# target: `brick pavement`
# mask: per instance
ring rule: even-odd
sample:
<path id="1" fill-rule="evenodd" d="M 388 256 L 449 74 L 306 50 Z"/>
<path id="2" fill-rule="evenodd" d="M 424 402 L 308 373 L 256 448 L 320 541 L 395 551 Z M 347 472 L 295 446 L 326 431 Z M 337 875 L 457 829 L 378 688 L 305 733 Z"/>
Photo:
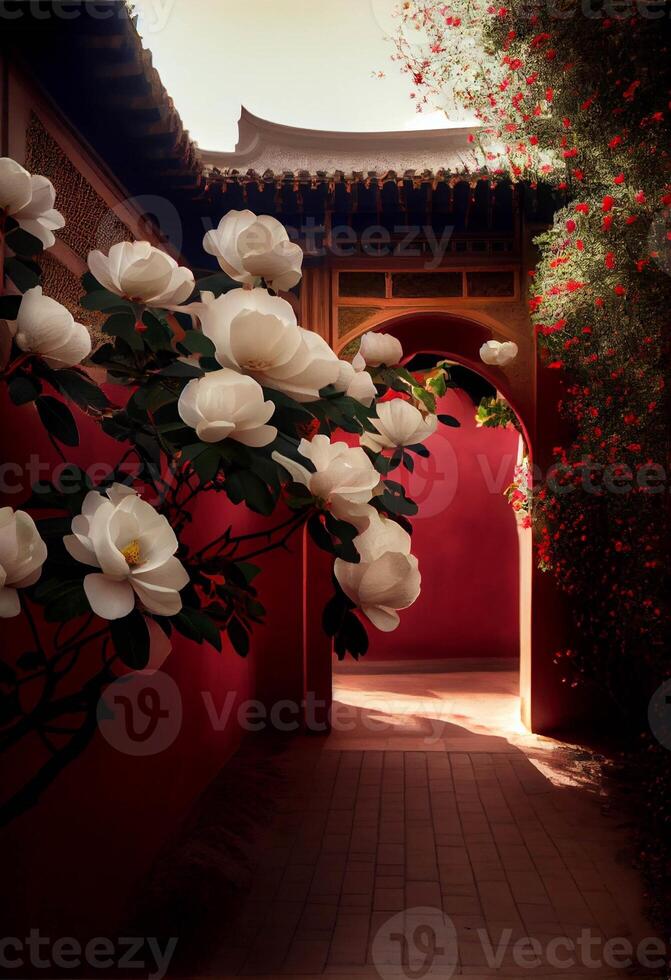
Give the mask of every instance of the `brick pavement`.
<path id="1" fill-rule="evenodd" d="M 469 720 L 470 730 L 447 719 L 439 737 L 422 748 L 422 717 L 399 719 L 396 712 L 387 732 L 372 734 L 363 726 L 325 738 L 296 738 L 278 760 L 283 776 L 272 823 L 258 844 L 255 885 L 237 916 L 222 934 L 221 946 L 208 971 L 208 976 L 305 977 L 435 977 L 446 980 L 452 975 L 518 977 L 644 976 L 604 964 L 589 965 L 610 938 L 623 937 L 635 944 L 654 933 L 642 914 L 643 900 L 640 878 L 621 853 L 627 845 L 626 832 L 614 817 L 604 816 L 598 797 L 577 787 L 558 785 L 532 763 L 524 736 L 497 734 Z M 549 953 L 548 943 L 560 942 L 555 955 L 566 960 L 565 942 L 578 939 L 585 928 L 593 945 L 570 967 L 561 967 Z M 443 959 L 430 970 L 422 942 L 433 934 L 440 940 Z M 413 677 L 396 680 L 396 691 L 415 690 L 427 681 Z M 406 966 L 398 962 L 403 935 L 420 945 L 405 951 Z M 528 948 L 528 937 L 539 943 L 540 957 Z M 528 952 L 512 951 L 518 939 Z M 509 939 L 506 948 L 497 949 L 500 938 Z"/>

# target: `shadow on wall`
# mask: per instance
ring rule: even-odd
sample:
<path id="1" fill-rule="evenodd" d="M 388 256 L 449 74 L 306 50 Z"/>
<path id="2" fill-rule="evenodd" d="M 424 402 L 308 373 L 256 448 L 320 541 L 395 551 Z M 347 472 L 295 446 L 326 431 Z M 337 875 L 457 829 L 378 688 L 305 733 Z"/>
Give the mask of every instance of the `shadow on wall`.
<path id="1" fill-rule="evenodd" d="M 413 553 L 417 556 L 422 576 L 422 592 L 414 605 L 401 614 L 401 624 L 394 633 L 384 634 L 372 629 L 367 660 L 435 659 L 473 657 L 519 657 L 519 556 L 516 519 L 502 492 L 511 481 L 517 456 L 519 434 L 513 429 L 476 428 L 475 407 L 466 392 L 453 388 L 439 401 L 438 414 L 451 414 L 460 420 L 460 429 L 441 425 L 426 444 L 432 454 L 428 460 L 416 456 L 414 473 L 398 468 L 391 477 L 403 483 L 410 497 L 419 504 L 419 515 L 413 519 Z"/>

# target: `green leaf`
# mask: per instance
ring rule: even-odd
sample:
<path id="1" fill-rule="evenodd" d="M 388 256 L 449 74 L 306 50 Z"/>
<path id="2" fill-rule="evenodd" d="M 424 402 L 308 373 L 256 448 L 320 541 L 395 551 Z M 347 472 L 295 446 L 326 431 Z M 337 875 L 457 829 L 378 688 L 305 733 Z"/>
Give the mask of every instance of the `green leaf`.
<path id="1" fill-rule="evenodd" d="M 248 655 L 250 647 L 250 641 L 249 634 L 240 620 L 234 615 L 229 622 L 227 632 L 234 649 L 239 656 L 244 657 Z"/>
<path id="2" fill-rule="evenodd" d="M 351 602 L 342 591 L 338 585 L 334 594 L 325 606 L 322 615 L 322 626 L 327 636 L 333 637 L 337 635 L 343 622 L 345 614 L 352 606 Z"/>
<path id="3" fill-rule="evenodd" d="M 242 561 L 240 562 L 235 562 L 235 566 L 243 575 L 246 583 L 249 584 L 261 572 L 261 568 L 249 562 Z"/>
<path id="4" fill-rule="evenodd" d="M 387 475 L 390 469 L 391 459 L 382 452 L 375 454 L 371 454 L 373 465 L 376 471 L 383 475 Z"/>
<path id="5" fill-rule="evenodd" d="M 451 427 L 460 427 L 461 423 L 454 416 L 441 414 L 437 416 L 438 421 L 443 424 L 447 425 Z"/>
<path id="6" fill-rule="evenodd" d="M 336 519 L 332 514 L 326 513 L 326 527 L 329 533 L 339 542 L 333 550 L 336 555 L 346 561 L 355 564 L 360 561 L 360 556 L 354 544 L 354 539 L 358 533 L 358 529 L 348 522 Z"/>
<path id="7" fill-rule="evenodd" d="M 144 349 L 142 337 L 135 329 L 135 318 L 132 312 L 117 312 L 108 318 L 102 327 L 102 331 L 107 334 L 123 339 L 132 350 L 139 351 Z"/>
<path id="8" fill-rule="evenodd" d="M 61 392 L 82 408 L 87 409 L 91 408 L 101 410 L 107 408 L 110 404 L 101 388 L 82 373 L 73 369 L 64 369 L 53 373 L 53 383 Z"/>
<path id="9" fill-rule="evenodd" d="M 430 390 L 436 397 L 440 397 L 444 396 L 447 390 L 446 378 L 444 373 L 441 373 L 429 379 L 427 383 Z"/>
<path id="10" fill-rule="evenodd" d="M 47 578 L 42 577 L 35 586 L 32 593 L 36 601 L 42 603 L 51 601 L 73 588 L 74 585 L 78 584 L 79 580 L 74 581 L 66 580 L 56 577 Z"/>
<path id="11" fill-rule="evenodd" d="M 39 265 L 27 259 L 21 259 L 17 257 L 12 257 L 5 260 L 5 272 L 14 284 L 21 292 L 25 292 L 29 289 L 39 284 L 40 280 L 41 272 Z"/>
<path id="12" fill-rule="evenodd" d="M 129 615 L 119 619 L 111 620 L 109 625 L 112 641 L 116 652 L 120 660 L 128 667 L 133 670 L 143 670 L 149 662 L 150 650 L 150 638 L 146 618 L 135 608 Z"/>
<path id="13" fill-rule="evenodd" d="M 180 342 L 183 347 L 189 352 L 214 357 L 215 350 L 215 346 L 212 341 L 201 332 L 196 330 L 187 330 Z"/>
<path id="14" fill-rule="evenodd" d="M 200 367 L 180 360 L 175 360 L 174 362 L 161 369 L 158 373 L 159 376 L 192 379 L 202 377 L 204 373 Z"/>
<path id="15" fill-rule="evenodd" d="M 83 581 L 79 580 L 68 580 L 60 582 L 61 588 L 52 590 L 48 595 L 45 601 L 45 619 L 50 622 L 68 622 L 91 611 L 90 606 L 83 588 Z"/>
<path id="16" fill-rule="evenodd" d="M 417 504 L 406 496 L 404 488 L 399 484 L 392 481 L 386 481 L 384 484 L 384 490 L 382 494 L 375 497 L 373 503 L 378 503 L 391 514 L 412 516 L 418 512 L 418 508 Z"/>
<path id="17" fill-rule="evenodd" d="M 241 288 L 240 284 L 224 273 L 220 272 L 204 278 L 200 279 L 196 282 L 196 288 L 200 294 L 205 291 L 212 292 L 215 297 L 227 292 L 235 288 Z"/>
<path id="18" fill-rule="evenodd" d="M 155 351 L 168 350 L 172 350 L 173 335 L 172 331 L 159 317 L 155 312 L 145 310 L 142 315 L 142 322 L 147 328 L 145 332 L 141 335 L 143 340 L 151 350 Z"/>
<path id="19" fill-rule="evenodd" d="M 431 456 L 430 452 L 424 445 L 420 443 L 407 446 L 406 449 L 422 457 L 427 458 Z"/>
<path id="20" fill-rule="evenodd" d="M 79 300 L 79 305 L 88 310 L 103 312 L 120 311 L 129 313 L 134 317 L 133 307 L 131 302 L 103 288 L 90 292 L 83 296 Z"/>
<path id="21" fill-rule="evenodd" d="M 18 406 L 32 402 L 37 398 L 41 391 L 41 386 L 38 380 L 26 375 L 17 374 L 11 379 L 8 386 L 9 395 L 13 403 Z"/>
<path id="22" fill-rule="evenodd" d="M 38 254 L 44 250 L 42 241 L 16 224 L 16 226 L 7 231 L 5 235 L 6 240 L 13 252 L 20 256 L 32 256 Z"/>
<path id="23" fill-rule="evenodd" d="M 434 395 L 421 386 L 415 385 L 412 390 L 414 397 L 424 405 L 430 413 L 435 413 L 436 409 L 436 400 Z"/>
<path id="24" fill-rule="evenodd" d="M 344 642 L 346 648 L 356 660 L 367 652 L 369 643 L 366 630 L 360 619 L 352 611 L 348 611 L 345 615 L 344 622 L 340 634 Z"/>
<path id="25" fill-rule="evenodd" d="M 308 532 L 315 543 L 320 549 L 334 555 L 334 548 L 333 543 L 322 519 L 323 515 L 319 513 L 314 513 L 309 519 L 307 523 Z"/>
<path id="26" fill-rule="evenodd" d="M 266 516 L 273 512 L 275 504 L 275 498 L 264 481 L 253 472 L 246 470 L 240 470 L 229 475 L 226 480 L 226 491 L 233 502 L 237 503 L 244 501 L 249 508 L 255 512 Z"/>
<path id="27" fill-rule="evenodd" d="M 191 459 L 191 463 L 203 485 L 212 481 L 217 474 L 222 463 L 222 459 L 221 454 L 217 447 L 205 445 L 203 451 Z"/>
<path id="28" fill-rule="evenodd" d="M 79 443 L 78 429 L 73 416 L 68 407 L 54 397 L 41 395 L 35 401 L 40 419 L 48 432 L 56 439 L 65 445 L 76 447 Z"/>
<path id="29" fill-rule="evenodd" d="M 145 418 L 148 411 L 155 412 L 164 406 L 171 403 L 176 405 L 178 397 L 161 382 L 157 382 L 138 389 L 131 397 L 126 405 L 130 415 L 136 415 L 141 418 Z"/>
<path id="30" fill-rule="evenodd" d="M 206 641 L 219 652 L 221 652 L 222 647 L 220 630 L 216 623 L 203 611 L 188 607 L 183 607 L 179 616 L 187 620 L 193 632 L 193 637 L 198 637 L 199 642 Z"/>
<path id="31" fill-rule="evenodd" d="M 72 516 L 81 512 L 81 504 L 85 496 L 92 488 L 91 482 L 85 472 L 73 463 L 60 467 L 58 481 L 56 485 L 43 481 L 37 481 L 32 487 L 32 495 L 28 503 L 28 508 L 43 509 L 69 510 Z"/>

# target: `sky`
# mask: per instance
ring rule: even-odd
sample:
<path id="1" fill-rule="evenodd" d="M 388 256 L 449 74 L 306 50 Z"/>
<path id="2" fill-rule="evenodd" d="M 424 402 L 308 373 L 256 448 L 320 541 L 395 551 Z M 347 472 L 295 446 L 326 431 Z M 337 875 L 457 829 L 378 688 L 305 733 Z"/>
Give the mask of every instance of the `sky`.
<path id="1" fill-rule="evenodd" d="M 318 129 L 353 131 L 382 131 L 444 127 L 450 125 L 441 112 L 416 114 L 411 96 L 411 82 L 391 59 L 393 45 L 384 38 L 393 29 L 395 0 L 136 0 L 135 9 L 139 16 L 138 28 L 169 93 L 193 139 L 205 150 L 234 150 L 241 103 L 256 116 L 283 124 Z M 384 78 L 373 77 L 379 71 L 386 73 Z"/>

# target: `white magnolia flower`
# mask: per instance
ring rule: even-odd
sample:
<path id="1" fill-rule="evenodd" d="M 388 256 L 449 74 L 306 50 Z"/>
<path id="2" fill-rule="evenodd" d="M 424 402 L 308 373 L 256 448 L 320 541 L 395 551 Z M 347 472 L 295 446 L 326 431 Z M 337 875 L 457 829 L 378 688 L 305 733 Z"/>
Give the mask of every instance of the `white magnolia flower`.
<path id="1" fill-rule="evenodd" d="M 217 228 L 206 233 L 203 240 L 203 246 L 206 252 L 216 257 L 222 270 L 235 280 L 243 284 L 253 284 L 261 276 L 274 291 L 287 291 L 300 281 L 303 254 L 299 245 L 290 242 L 285 227 L 273 217 L 265 215 L 258 217 L 250 210 L 238 211 L 232 210 L 221 219 Z"/>
<path id="2" fill-rule="evenodd" d="M 81 513 L 72 520 L 73 534 L 64 538 L 64 544 L 71 556 L 80 562 L 100 568 L 100 572 L 88 574 L 84 579 L 84 589 L 93 612 L 105 619 L 123 618 L 133 610 L 136 596 L 147 611 L 164 616 L 176 615 L 183 606 L 179 592 L 190 580 L 180 561 L 174 557 L 178 542 L 168 520 L 130 488 L 120 484 L 113 484 L 105 493 L 91 491 L 84 499 Z"/>
<path id="3" fill-rule="evenodd" d="M 249 446 L 258 447 L 267 445 L 276 438 L 277 428 L 265 424 L 273 414 L 275 407 L 272 401 L 264 401 L 262 388 L 254 379 L 227 368 L 223 368 L 190 381 L 183 390 L 178 401 L 178 413 L 187 425 L 195 429 L 200 440 L 211 443 L 230 438 Z"/>
<path id="4" fill-rule="evenodd" d="M 216 298 L 210 293 L 202 293 L 200 302 L 191 308 L 200 318 L 203 333 L 214 343 L 216 360 L 222 365 L 251 376 L 264 386 L 283 392 L 298 401 L 317 400 L 321 389 L 335 383 L 341 371 L 338 358 L 323 338 L 316 334 L 298 327 L 293 309 L 284 299 L 271 296 L 265 289 L 257 288 L 252 290 L 234 289 Z"/>
<path id="5" fill-rule="evenodd" d="M 495 340 L 491 340 L 484 343 L 480 349 L 480 358 L 486 365 L 502 367 L 514 360 L 518 352 L 518 347 L 516 343 L 508 341 L 503 343 Z"/>
<path id="6" fill-rule="evenodd" d="M 411 540 L 406 531 L 395 522 L 379 515 L 376 511 L 372 511 L 368 527 L 353 540 L 361 561 L 356 564 L 337 558 L 334 564 L 335 575 L 343 591 L 361 610 L 378 629 L 387 632 L 394 630 L 400 621 L 397 611 L 409 607 L 417 598 L 420 592 L 421 580 L 417 560 L 410 552 Z"/>
<path id="7" fill-rule="evenodd" d="M 47 549 L 32 518 L 21 510 L 15 511 L 10 507 L 2 507 L 0 511 L 0 618 L 14 617 L 20 613 L 20 601 L 16 589 L 33 585 L 40 577 L 43 564 L 47 556 Z"/>
<path id="8" fill-rule="evenodd" d="M 91 339 L 88 329 L 82 324 L 75 321 L 70 311 L 52 298 L 44 296 L 39 285 L 27 290 L 22 297 L 16 321 L 8 321 L 10 331 L 14 337 L 18 347 L 22 350 L 40 355 L 49 366 L 55 369 L 67 368 L 79 363 L 91 353 Z"/>
<path id="9" fill-rule="evenodd" d="M 343 392 L 348 396 L 357 400 L 367 407 L 371 405 L 377 394 L 375 386 L 369 373 L 361 368 L 357 368 L 353 362 L 339 360 L 339 376 L 335 383 L 337 389 Z"/>
<path id="10" fill-rule="evenodd" d="M 317 434 L 310 441 L 302 439 L 298 448 L 299 453 L 313 464 L 315 473 L 300 464 L 276 452 L 272 454 L 274 460 L 284 467 L 295 482 L 305 485 L 323 508 L 332 512 L 336 518 L 355 523 L 371 511 L 368 503 L 380 482 L 380 476 L 363 450 L 359 447 L 350 448 L 345 442 L 331 442 L 327 435 Z"/>
<path id="11" fill-rule="evenodd" d="M 65 226 L 64 216 L 54 208 L 55 198 L 55 191 L 50 180 L 42 175 L 32 175 L 19 164 L 11 158 L 3 157 L 0 161 L 0 210 L 14 218 L 22 229 L 40 240 L 45 249 L 54 245 L 55 241 L 54 231 Z"/>
<path id="12" fill-rule="evenodd" d="M 358 353 L 354 361 L 355 367 L 359 367 L 357 358 L 362 358 L 366 365 L 376 367 L 381 365 L 392 366 L 399 364 L 403 356 L 403 350 L 400 341 L 392 335 L 373 331 L 369 331 L 362 336 Z"/>
<path id="13" fill-rule="evenodd" d="M 107 256 L 97 250 L 89 253 L 87 261 L 91 273 L 104 288 L 125 298 L 152 307 L 165 308 L 183 303 L 194 290 L 194 275 L 188 268 L 181 266 L 169 255 L 145 241 L 135 242 L 120 242 L 111 247 Z"/>
<path id="14" fill-rule="evenodd" d="M 376 452 L 384 449 L 415 445 L 424 442 L 437 428 L 437 418 L 435 414 L 424 415 L 413 405 L 401 398 L 394 398 L 388 401 L 378 403 L 376 407 L 378 417 L 370 420 L 377 430 L 377 433 L 365 432 L 360 437 L 360 444 Z"/>

